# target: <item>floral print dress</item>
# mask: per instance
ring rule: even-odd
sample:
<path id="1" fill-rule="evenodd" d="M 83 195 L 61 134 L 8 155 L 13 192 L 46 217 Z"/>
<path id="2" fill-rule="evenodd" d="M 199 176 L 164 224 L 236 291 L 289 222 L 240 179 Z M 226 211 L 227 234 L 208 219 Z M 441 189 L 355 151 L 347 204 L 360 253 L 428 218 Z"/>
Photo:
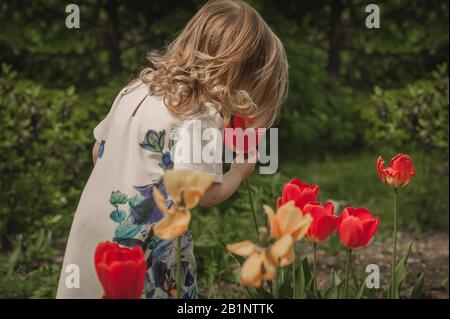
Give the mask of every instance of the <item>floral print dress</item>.
<path id="1" fill-rule="evenodd" d="M 176 245 L 174 240 L 162 240 L 152 234 L 152 225 L 161 219 L 162 215 L 152 198 L 152 191 L 155 186 L 166 196 L 167 205 L 172 204 L 162 182 L 164 171 L 168 169 L 183 169 L 201 171 L 212 175 L 217 183 L 222 181 L 222 167 L 220 163 L 190 162 L 185 160 L 187 154 L 193 153 L 192 148 L 208 142 L 193 138 L 190 145 L 186 145 L 181 135 L 192 133 L 192 119 L 201 120 L 202 128 L 213 127 L 220 129 L 222 122 L 220 115 L 214 110 L 209 108 L 194 117 L 175 118 L 165 106 L 162 97 L 150 95 L 147 87 L 141 82 L 137 81 L 122 90 L 115 100 L 110 111 L 103 121 L 94 130 L 94 137 L 99 144 L 98 159 L 83 191 L 75 214 L 67 245 L 56 298 L 101 298 L 102 290 L 95 271 L 93 259 L 95 249 L 98 243 L 104 241 L 114 241 L 121 245 L 131 247 L 139 245 L 143 248 L 146 256 L 148 269 L 144 285 L 143 298 L 171 298 L 176 292 L 175 277 Z M 184 279 L 181 290 L 183 298 L 197 298 L 196 272 L 196 263 L 193 251 L 193 239 L 191 233 L 187 232 L 182 237 L 182 275 Z M 216 152 L 221 152 L 221 142 L 217 142 Z M 177 161 L 177 156 L 183 157 L 184 161 Z"/>

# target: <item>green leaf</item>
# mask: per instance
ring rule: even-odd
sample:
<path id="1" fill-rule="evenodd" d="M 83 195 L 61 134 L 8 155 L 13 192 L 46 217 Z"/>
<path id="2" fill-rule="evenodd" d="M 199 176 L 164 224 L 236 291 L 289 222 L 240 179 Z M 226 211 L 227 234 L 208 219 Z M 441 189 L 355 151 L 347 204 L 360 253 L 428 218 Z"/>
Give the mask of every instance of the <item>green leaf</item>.
<path id="1" fill-rule="evenodd" d="M 410 242 L 408 249 L 406 253 L 396 266 L 395 273 L 395 282 L 392 282 L 392 278 L 391 280 L 389 288 L 388 295 L 391 299 L 399 299 L 400 295 L 401 286 L 406 276 L 407 270 L 407 263 L 411 249 L 412 245 L 412 242 Z"/>
<path id="2" fill-rule="evenodd" d="M 14 271 L 19 261 L 22 254 L 21 243 L 21 241 L 19 241 L 16 245 L 14 249 L 8 257 L 6 267 L 8 275 L 11 275 Z"/>
<path id="3" fill-rule="evenodd" d="M 422 272 L 419 276 L 414 286 L 411 291 L 410 295 L 410 299 L 419 299 L 421 296 L 423 292 L 424 288 L 424 273 Z"/>
<path id="4" fill-rule="evenodd" d="M 302 260 L 302 264 L 304 272 L 305 282 L 310 282 L 311 278 L 312 280 L 312 275 L 309 267 L 309 263 L 307 257 L 306 257 Z"/>
<path id="5" fill-rule="evenodd" d="M 282 268 L 278 268 L 278 278 L 277 282 L 278 292 L 277 297 L 280 298 L 284 299 L 293 297 L 292 296 L 292 282 L 291 277 L 292 279 L 291 272 L 287 270 L 289 269 L 286 267 Z"/>
<path id="6" fill-rule="evenodd" d="M 366 284 L 367 272 L 364 276 L 363 280 L 362 280 L 358 289 L 355 294 L 354 299 L 361 299 L 365 290 Z"/>
<path id="7" fill-rule="evenodd" d="M 300 262 L 299 265 L 299 271 L 298 280 L 296 284 L 296 288 L 295 297 L 303 299 L 305 296 L 305 273 L 302 262 Z"/>
<path id="8" fill-rule="evenodd" d="M 331 284 L 329 288 L 325 291 L 324 296 L 325 299 L 339 299 L 341 295 L 341 290 L 343 282 L 342 281 L 339 277 L 337 273 L 335 272 L 334 268 L 332 268 L 331 277 Z"/>
<path id="9" fill-rule="evenodd" d="M 312 296 L 311 292 L 312 282 L 313 279 L 310 271 L 309 266 L 308 259 L 305 257 L 300 263 L 299 267 L 298 281 L 296 287 L 297 291 L 296 294 L 297 298 L 299 298 L 304 299 Z"/>

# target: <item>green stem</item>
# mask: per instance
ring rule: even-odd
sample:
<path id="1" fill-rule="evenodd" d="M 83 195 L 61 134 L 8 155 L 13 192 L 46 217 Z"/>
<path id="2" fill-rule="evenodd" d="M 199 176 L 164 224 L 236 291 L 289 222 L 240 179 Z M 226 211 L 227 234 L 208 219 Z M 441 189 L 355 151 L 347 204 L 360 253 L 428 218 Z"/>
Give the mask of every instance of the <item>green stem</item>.
<path id="1" fill-rule="evenodd" d="M 259 230 L 256 217 L 255 210 L 254 206 L 251 192 L 250 187 L 248 180 L 248 178 L 246 178 L 245 181 L 248 194 L 249 198 L 250 205 L 251 207 L 252 215 L 255 227 L 257 236 L 259 237 Z"/>
<path id="2" fill-rule="evenodd" d="M 296 299 L 296 275 L 295 273 L 296 269 L 295 265 L 296 263 L 296 259 L 294 256 L 294 260 L 292 264 L 292 279 L 293 295 L 293 299 Z"/>
<path id="3" fill-rule="evenodd" d="M 279 270 L 277 267 L 275 277 L 272 281 L 273 288 L 274 294 L 274 299 L 278 299 L 279 297 L 278 285 L 279 281 Z"/>
<path id="4" fill-rule="evenodd" d="M 395 187 L 394 191 L 393 202 L 393 234 L 393 249 L 392 254 L 391 275 L 391 288 L 390 299 L 394 299 L 396 295 L 394 291 L 395 287 L 395 274 L 397 247 L 397 190 Z"/>
<path id="5" fill-rule="evenodd" d="M 347 253 L 346 271 L 345 289 L 344 292 L 344 298 L 347 299 L 348 294 L 349 276 L 349 269 L 351 258 L 352 250 L 348 248 Z"/>
<path id="6" fill-rule="evenodd" d="M 314 292 L 316 296 L 318 296 L 318 292 L 317 277 L 316 261 L 317 255 L 317 243 L 313 243 L 314 250 L 313 259 L 313 267 L 314 285 Z"/>
<path id="7" fill-rule="evenodd" d="M 181 248 L 182 244 L 181 239 L 182 241 L 182 236 L 180 236 L 176 238 L 176 298 L 179 299 L 181 298 Z"/>

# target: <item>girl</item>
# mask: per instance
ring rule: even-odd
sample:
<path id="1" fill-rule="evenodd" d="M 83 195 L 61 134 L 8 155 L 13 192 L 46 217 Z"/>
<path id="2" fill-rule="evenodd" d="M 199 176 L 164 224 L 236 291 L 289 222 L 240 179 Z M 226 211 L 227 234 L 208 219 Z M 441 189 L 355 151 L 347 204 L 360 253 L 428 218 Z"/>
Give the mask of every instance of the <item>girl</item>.
<path id="1" fill-rule="evenodd" d="M 172 298 L 175 285 L 175 245 L 173 240 L 162 240 L 152 235 L 152 225 L 163 217 L 152 199 L 153 186 L 165 193 L 161 177 L 166 169 L 181 169 L 205 172 L 213 176 L 215 182 L 204 195 L 200 204 L 209 207 L 226 200 L 255 168 L 253 163 L 234 163 L 224 175 L 220 163 L 176 161 L 178 152 L 174 152 L 174 147 L 181 139 L 180 132 L 192 132 L 192 120 L 202 121 L 202 128 L 211 127 L 222 129 L 235 113 L 251 119 L 254 127 L 270 127 L 276 118 L 287 91 L 287 59 L 281 42 L 255 10 L 244 1 L 218 0 L 209 2 L 200 9 L 174 41 L 161 53 L 152 53 L 148 56 L 153 68 L 145 68 L 136 80 L 120 91 L 109 113 L 94 130 L 95 144 L 93 148 L 94 168 L 81 196 L 70 232 L 57 294 L 57 298 L 101 298 L 102 290 L 94 269 L 93 256 L 97 244 L 102 241 L 112 240 L 122 245 L 131 247 L 137 244 L 143 246 L 147 259 L 148 268 L 144 289 L 144 298 Z M 186 232 L 182 244 L 183 298 L 196 298 L 196 264 L 193 252 L 193 241 L 190 233 Z M 79 285 L 73 282 L 73 269 L 79 269 Z M 181 153 L 190 151 L 197 145 L 182 145 Z M 217 152 L 222 149 L 221 139 L 216 146 Z"/>

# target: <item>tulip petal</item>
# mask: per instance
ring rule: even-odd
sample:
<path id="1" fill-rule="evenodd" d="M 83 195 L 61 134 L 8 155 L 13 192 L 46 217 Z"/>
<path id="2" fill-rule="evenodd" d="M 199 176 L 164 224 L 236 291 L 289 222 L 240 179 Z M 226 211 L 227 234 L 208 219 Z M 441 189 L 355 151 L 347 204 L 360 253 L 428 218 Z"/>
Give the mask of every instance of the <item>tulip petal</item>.
<path id="1" fill-rule="evenodd" d="M 317 218 L 317 220 L 315 224 L 316 226 L 313 234 L 312 235 L 316 237 L 319 241 L 323 241 L 327 239 L 333 232 L 336 228 L 339 220 L 338 216 L 324 214 L 324 215 L 321 216 Z"/>
<path id="2" fill-rule="evenodd" d="M 164 185 L 171 199 L 175 201 L 178 204 L 181 200 L 181 193 L 183 190 L 187 179 L 190 174 L 187 170 L 166 170 L 163 179 Z"/>
<path id="3" fill-rule="evenodd" d="M 277 220 L 279 221 L 281 232 L 282 234 L 289 233 L 293 237 L 294 241 L 298 241 L 305 235 L 309 228 L 313 220 L 311 216 L 307 215 L 303 215 L 301 210 L 295 206 L 293 202 L 289 202 L 282 206 L 277 212 Z"/>
<path id="4" fill-rule="evenodd" d="M 311 187 L 310 185 L 303 183 L 300 179 L 296 178 L 294 178 L 288 183 L 291 184 L 296 185 L 298 187 L 302 190 L 306 187 Z"/>
<path id="5" fill-rule="evenodd" d="M 110 279 L 109 281 L 110 276 L 109 275 L 108 266 L 105 264 L 98 264 L 96 268 L 97 270 L 97 274 L 104 291 L 104 296 L 109 299 L 111 295 L 112 297 L 112 283 Z"/>
<path id="6" fill-rule="evenodd" d="M 204 193 L 202 191 L 195 189 L 186 189 L 183 193 L 184 202 L 184 206 L 188 209 L 195 208 L 193 207 L 197 206 L 200 200 Z"/>
<path id="7" fill-rule="evenodd" d="M 262 279 L 261 277 L 262 273 L 263 259 L 263 255 L 259 253 L 254 253 L 246 259 L 242 266 L 241 271 L 241 282 L 244 286 L 250 284 L 256 287 L 260 287 Z"/>
<path id="8" fill-rule="evenodd" d="M 412 176 L 416 175 L 415 174 L 413 163 L 412 159 L 407 155 L 403 154 L 398 154 L 398 155 L 391 159 L 391 167 L 393 171 L 395 171 L 399 181 L 399 186 L 406 186 L 410 181 Z"/>
<path id="9" fill-rule="evenodd" d="M 294 261 L 295 257 L 294 247 L 292 244 L 291 246 L 286 254 L 280 258 L 280 264 L 279 262 L 280 267 L 283 267 L 289 265 Z"/>
<path id="10" fill-rule="evenodd" d="M 97 265 L 102 262 L 105 262 L 106 256 L 106 252 L 107 252 L 113 249 L 118 249 L 119 245 L 117 243 L 111 242 L 102 242 L 97 245 L 94 256 L 94 264 Z"/>
<path id="11" fill-rule="evenodd" d="M 334 206 L 332 202 L 328 202 L 324 205 L 325 211 L 325 213 L 328 215 L 333 215 L 334 213 Z"/>
<path id="12" fill-rule="evenodd" d="M 310 215 L 306 215 L 302 217 L 300 221 L 293 226 L 293 229 L 296 229 L 291 234 L 294 240 L 294 241 L 298 241 L 304 237 L 308 231 L 311 226 L 313 219 Z"/>
<path id="13" fill-rule="evenodd" d="M 158 237 L 162 239 L 172 239 L 182 235 L 183 233 L 187 231 L 191 219 L 191 215 L 189 210 L 174 210 L 173 212 L 167 215 L 157 223 L 153 227 L 154 234 Z"/>
<path id="14" fill-rule="evenodd" d="M 365 238 L 364 237 L 364 230 L 361 222 L 356 216 L 350 216 L 342 220 L 338 228 L 338 233 L 344 246 L 350 249 L 359 248 L 363 246 Z"/>
<path id="15" fill-rule="evenodd" d="M 354 216 L 358 218 L 359 220 L 363 221 L 373 219 L 372 214 L 369 210 L 365 208 L 360 208 L 348 207 L 344 210 L 348 210 L 347 211 L 350 216 Z"/>
<path id="16" fill-rule="evenodd" d="M 202 173 L 196 173 L 188 176 L 186 180 L 185 187 L 188 189 L 193 189 L 199 192 L 203 193 L 210 187 L 213 182 L 213 178 L 210 174 Z"/>
<path id="17" fill-rule="evenodd" d="M 373 219 L 364 221 L 362 224 L 363 224 L 365 238 L 364 241 L 364 246 L 366 246 L 375 234 L 379 225 L 379 216 L 377 216 Z"/>
<path id="18" fill-rule="evenodd" d="M 386 178 L 384 170 L 384 166 L 385 162 L 381 156 L 379 156 L 377 160 L 376 166 L 379 177 L 380 177 L 381 181 L 385 182 Z"/>
<path id="19" fill-rule="evenodd" d="M 142 291 L 147 267 L 144 255 L 142 250 L 138 245 L 131 249 L 126 247 L 121 247 L 115 243 L 100 243 L 95 254 L 99 254 L 103 251 L 103 262 L 98 262 L 99 257 L 94 258 L 96 270 L 104 291 L 104 298 L 122 299 L 127 298 L 140 298 Z M 104 249 L 108 246 L 108 250 Z"/>
<path id="20" fill-rule="evenodd" d="M 268 258 L 267 254 L 264 254 L 263 265 L 263 279 L 266 280 L 272 280 L 275 278 L 276 274 L 276 265 L 274 265 L 272 261 Z"/>
<path id="21" fill-rule="evenodd" d="M 278 209 L 276 214 L 276 218 L 281 234 L 284 234 L 289 231 L 289 229 L 294 221 L 296 221 L 297 217 L 301 217 L 301 212 L 299 208 L 295 207 L 295 205 L 294 201 L 289 201 Z"/>
<path id="22" fill-rule="evenodd" d="M 280 263 L 280 259 L 288 253 L 290 248 L 293 246 L 294 242 L 293 238 L 290 234 L 286 234 L 275 242 L 271 247 L 270 250 L 270 255 L 273 259 L 275 264 L 279 264 Z"/>
<path id="23" fill-rule="evenodd" d="M 317 199 L 317 191 L 316 191 L 313 189 L 305 189 L 299 194 L 295 200 L 295 205 L 301 209 L 303 210 L 305 205 L 311 202 L 315 202 Z"/>
<path id="24" fill-rule="evenodd" d="M 289 202 L 291 200 L 297 201 L 298 197 L 299 198 L 301 191 L 299 187 L 293 184 L 286 184 L 284 187 L 282 194 L 282 202 L 285 203 Z"/>
<path id="25" fill-rule="evenodd" d="M 247 257 L 255 253 L 257 249 L 255 245 L 249 240 L 244 241 L 233 244 L 227 244 L 226 248 L 227 248 L 228 251 L 232 253 L 240 256 Z"/>

